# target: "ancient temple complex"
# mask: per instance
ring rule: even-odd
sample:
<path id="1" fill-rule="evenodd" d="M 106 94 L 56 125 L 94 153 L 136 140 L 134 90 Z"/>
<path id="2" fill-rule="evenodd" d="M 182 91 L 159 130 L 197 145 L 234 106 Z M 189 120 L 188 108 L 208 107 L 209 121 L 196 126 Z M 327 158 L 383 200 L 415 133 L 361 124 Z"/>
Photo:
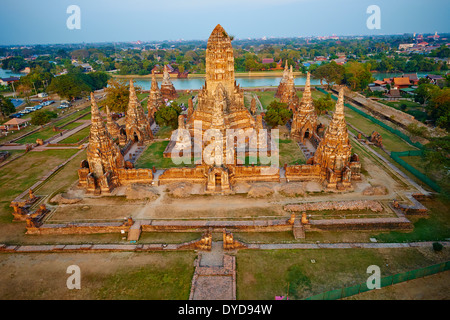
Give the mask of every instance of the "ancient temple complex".
<path id="1" fill-rule="evenodd" d="M 185 127 L 189 132 L 191 138 L 200 137 L 188 144 L 184 140 L 183 145 L 179 134 L 169 144 L 164 153 L 164 157 L 172 157 L 180 151 L 182 146 L 189 146 L 190 154 L 197 157 L 196 150 L 203 150 L 210 147 L 213 152 L 208 156 L 203 156 L 195 170 L 186 168 L 166 170 L 160 177 L 160 183 L 167 183 L 175 181 L 188 180 L 206 183 L 206 190 L 210 192 L 226 192 L 231 190 L 231 184 L 241 179 L 268 181 L 278 180 L 277 172 L 273 175 L 261 175 L 262 167 L 246 167 L 241 165 L 244 159 L 237 159 L 237 150 L 243 150 L 246 155 L 251 150 L 250 139 L 251 134 L 258 135 L 257 123 L 249 111 L 244 105 L 243 90 L 235 83 L 233 50 L 229 36 L 221 26 L 217 25 L 209 37 L 206 52 L 206 81 L 198 95 L 198 103 L 196 109 L 189 112 Z M 269 139 L 265 137 L 265 144 L 262 148 L 269 154 L 276 151 Z M 214 129 L 221 141 L 206 136 L 208 129 Z M 230 138 L 234 141 L 231 145 L 226 142 Z M 215 143 L 221 144 L 221 148 L 215 148 Z M 236 136 L 230 136 L 229 131 L 232 130 Z M 240 143 L 234 142 L 235 137 L 238 140 L 243 139 Z M 202 145 L 195 144 L 199 140 Z M 183 129 L 185 124 L 181 123 Z"/>
<path id="2" fill-rule="evenodd" d="M 163 79 L 161 85 L 161 94 L 163 99 L 172 100 L 177 98 L 178 96 L 176 90 L 173 85 L 173 84 L 170 79 L 169 71 L 166 65 L 164 66 Z"/>
<path id="3" fill-rule="evenodd" d="M 189 100 L 187 113 L 178 116 L 178 129 L 173 132 L 172 137 L 164 152 L 164 157 L 177 158 L 183 157 L 190 164 L 194 161 L 195 166 L 177 167 L 164 170 L 159 176 L 157 183 L 162 185 L 177 182 L 187 182 L 204 185 L 206 193 L 230 193 L 238 182 L 281 182 L 279 162 L 259 165 L 249 165 L 245 158 L 278 155 L 278 148 L 265 127 L 262 115 L 256 113 L 255 102 L 251 112 L 245 107 L 243 89 L 235 83 L 233 50 L 230 38 L 221 26 L 217 25 L 209 37 L 206 53 L 206 81 L 198 94 L 196 106 Z M 94 96 L 92 94 L 92 124 L 87 155 L 78 172 L 80 186 L 93 193 L 109 193 L 117 186 L 136 182 L 143 183 L 154 183 L 152 169 L 134 169 L 131 151 L 134 144 L 142 145 L 153 140 L 152 125 L 154 114 L 163 104 L 164 89 L 168 83 L 164 79 L 160 91 L 153 73 L 148 105 L 148 115 L 145 114 L 131 80 L 129 102 L 124 125 L 120 126 L 113 120 L 107 107 L 106 125 L 101 116 Z M 344 96 L 341 90 L 333 117 L 325 132 L 317 117 L 312 100 L 309 73 L 302 99 L 299 101 L 294 84 L 293 70 L 285 68 L 286 75 L 281 94 L 281 100 L 286 102 L 294 112 L 290 135 L 300 143 L 311 144 L 315 150 L 303 165 L 284 165 L 286 182 L 297 181 L 319 181 L 328 190 L 348 190 L 352 188 L 351 181 L 360 179 L 360 163 L 357 155 L 352 154 L 344 113 Z"/>

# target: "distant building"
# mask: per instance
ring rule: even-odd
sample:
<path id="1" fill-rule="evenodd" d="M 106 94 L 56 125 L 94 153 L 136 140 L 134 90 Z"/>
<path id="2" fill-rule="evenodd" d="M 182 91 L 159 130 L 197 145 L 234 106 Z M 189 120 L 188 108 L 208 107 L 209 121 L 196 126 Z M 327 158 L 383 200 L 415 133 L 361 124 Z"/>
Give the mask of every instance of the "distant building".
<path id="1" fill-rule="evenodd" d="M 405 77 L 394 77 L 393 80 L 393 86 L 399 89 L 410 87 L 411 83 L 409 79 L 410 78 Z"/>
<path id="2" fill-rule="evenodd" d="M 443 81 L 444 77 L 440 75 L 436 75 L 430 74 L 426 76 L 427 80 L 428 78 L 432 84 L 439 85 L 437 84 L 441 81 Z"/>
<path id="3" fill-rule="evenodd" d="M 262 64 L 270 64 L 274 62 L 274 59 L 272 58 L 263 58 L 262 60 Z"/>
<path id="4" fill-rule="evenodd" d="M 419 79 L 417 75 L 417 73 L 412 73 L 414 74 L 404 74 L 402 77 L 408 78 L 412 86 L 413 85 L 417 85 L 419 81 Z"/>
<path id="5" fill-rule="evenodd" d="M 21 79 L 18 77 L 9 77 L 7 78 L 0 78 L 0 85 L 5 86 L 6 86 L 12 83 L 19 81 Z"/>
<path id="6" fill-rule="evenodd" d="M 399 50 L 406 50 L 413 47 L 414 45 L 414 43 L 409 43 L 405 44 L 400 44 L 399 46 Z"/>

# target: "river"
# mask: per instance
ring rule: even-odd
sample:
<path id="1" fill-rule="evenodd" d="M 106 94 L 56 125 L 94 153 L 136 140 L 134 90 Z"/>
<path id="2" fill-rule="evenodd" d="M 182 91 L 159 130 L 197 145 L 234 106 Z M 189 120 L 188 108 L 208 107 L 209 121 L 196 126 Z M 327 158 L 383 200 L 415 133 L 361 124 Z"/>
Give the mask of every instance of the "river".
<path id="1" fill-rule="evenodd" d="M 252 78 L 246 77 L 236 78 L 236 82 L 242 87 L 276 87 L 280 84 L 281 77 L 254 77 Z M 205 78 L 179 79 L 172 77 L 170 78 L 176 90 L 185 90 L 200 89 L 205 83 Z M 374 73 L 373 76 L 376 80 L 383 80 L 384 78 L 401 77 L 404 73 Z M 145 90 L 149 90 L 151 86 L 151 79 L 136 79 L 135 84 L 141 87 Z M 295 76 L 295 85 L 302 86 L 300 85 L 305 85 L 307 75 Z M 311 78 L 311 85 L 320 85 L 320 81 L 317 79 Z M 427 71 L 418 73 L 418 77 L 423 77 L 427 75 Z M 161 81 L 159 78 L 158 82 L 160 85 Z"/>

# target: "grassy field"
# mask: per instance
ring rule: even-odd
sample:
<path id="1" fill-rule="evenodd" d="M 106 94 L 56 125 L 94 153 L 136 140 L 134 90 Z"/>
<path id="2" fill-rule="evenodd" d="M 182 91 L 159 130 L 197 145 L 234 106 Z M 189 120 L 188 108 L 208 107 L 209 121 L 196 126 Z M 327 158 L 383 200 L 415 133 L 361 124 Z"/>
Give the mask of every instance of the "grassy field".
<path id="1" fill-rule="evenodd" d="M 283 166 L 285 163 L 289 165 L 298 164 L 302 164 L 306 163 L 306 160 L 303 154 L 297 145 L 295 141 L 287 139 L 285 140 L 280 139 L 279 142 L 279 160 L 280 166 Z"/>
<path id="2" fill-rule="evenodd" d="M 10 222 L 12 218 L 11 211 L 9 207 L 10 202 L 21 193 L 29 188 L 42 176 L 47 172 L 67 159 L 79 150 L 73 149 L 75 150 L 48 150 L 40 152 L 30 152 L 18 159 L 0 169 L 0 223 L 5 222 Z"/>
<path id="3" fill-rule="evenodd" d="M 61 143 L 76 143 L 88 136 L 90 131 L 90 126 L 89 126 L 87 127 L 86 127 L 73 134 L 60 142 Z"/>
<path id="4" fill-rule="evenodd" d="M 418 103 L 413 101 L 403 100 L 393 102 L 391 101 L 387 101 L 381 100 L 378 102 L 380 102 L 393 108 L 403 111 L 408 114 L 412 115 L 416 119 L 420 121 L 424 121 L 429 118 L 427 114 L 424 110 L 423 111 L 424 107 Z M 401 105 L 406 105 L 406 109 L 404 110 L 401 109 Z"/>
<path id="5" fill-rule="evenodd" d="M 151 168 L 154 166 L 159 169 L 166 168 L 179 167 L 183 167 L 185 166 L 190 167 L 194 166 L 193 162 L 189 165 L 184 164 L 178 165 L 174 164 L 171 158 L 164 158 L 163 153 L 165 149 L 169 143 L 169 141 L 155 141 L 147 147 L 137 161 L 136 166 L 138 168 Z"/>
<path id="6" fill-rule="evenodd" d="M 160 128 L 157 133 L 156 132 L 155 138 L 159 139 L 163 139 L 170 138 L 173 130 L 173 128 L 169 126 L 163 126 L 165 127 L 160 127 Z"/>
<path id="7" fill-rule="evenodd" d="M 268 106 L 271 102 L 275 100 L 279 101 L 280 100 L 274 97 L 275 93 L 274 91 L 269 91 L 263 92 L 259 91 L 256 91 L 251 93 L 255 93 L 258 97 L 261 103 L 264 110 L 266 110 Z"/>
<path id="8" fill-rule="evenodd" d="M 376 131 L 381 134 L 383 140 L 383 144 L 386 149 L 390 151 L 401 152 L 399 151 L 415 150 L 416 148 L 410 145 L 403 140 L 399 137 L 390 132 L 378 125 L 365 118 L 349 108 L 345 108 L 346 122 L 354 126 L 364 133 L 366 136 L 370 136 L 373 131 Z"/>
<path id="9" fill-rule="evenodd" d="M 355 249 L 349 250 L 341 249 L 303 250 L 273 250 L 259 251 L 245 250 L 237 252 L 237 299 L 273 300 L 276 295 L 285 295 L 289 293 L 289 299 L 301 299 L 327 291 L 354 285 L 365 282 L 369 276 L 366 272 L 368 266 L 375 265 L 380 267 L 382 277 L 430 265 L 448 260 L 450 253 L 448 248 L 439 253 L 434 253 L 431 248 L 415 248 L 393 249 Z"/>
<path id="10" fill-rule="evenodd" d="M 15 142 L 22 144 L 29 144 L 36 143 L 36 140 L 39 139 L 45 140 L 50 138 L 59 133 L 54 131 L 52 126 L 49 126 L 44 129 L 39 131 L 20 139 Z"/>
<path id="11" fill-rule="evenodd" d="M 81 122 L 75 122 L 68 124 L 66 126 L 65 125 L 63 129 L 66 130 L 71 130 L 81 125 L 83 123 Z"/>
<path id="12" fill-rule="evenodd" d="M 133 299 L 139 299 L 160 300 L 164 299 L 185 300 L 189 298 L 190 287 L 194 269 L 193 262 L 196 255 L 192 252 L 136 253 L 121 252 L 123 253 L 104 253 L 96 254 L 76 253 L 58 254 L 58 259 L 55 254 L 1 254 L 0 259 L 0 299 L 118 299 L 122 300 Z M 69 265 L 78 265 L 81 272 L 81 290 L 67 290 L 66 281 L 69 276 L 66 272 Z"/>
<path id="13" fill-rule="evenodd" d="M 444 240 L 450 238 L 450 215 L 448 214 L 450 211 L 450 200 L 445 198 L 442 195 L 430 200 L 427 200 L 424 204 L 429 210 L 429 217 L 412 217 L 410 218 L 414 225 L 413 231 L 409 232 L 402 232 L 396 231 L 373 234 L 373 236 L 382 242 L 400 242 L 423 241 L 427 241 Z"/>

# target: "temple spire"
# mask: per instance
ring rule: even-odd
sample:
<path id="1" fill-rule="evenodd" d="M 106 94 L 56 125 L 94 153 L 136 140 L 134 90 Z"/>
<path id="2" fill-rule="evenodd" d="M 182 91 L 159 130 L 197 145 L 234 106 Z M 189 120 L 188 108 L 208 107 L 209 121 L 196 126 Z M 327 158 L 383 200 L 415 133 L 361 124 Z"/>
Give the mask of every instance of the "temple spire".
<path id="1" fill-rule="evenodd" d="M 134 85 L 133 79 L 130 79 L 130 84 L 129 97 L 130 101 L 137 100 L 138 102 L 138 97 L 137 97 Z"/>
<path id="2" fill-rule="evenodd" d="M 103 121 L 101 116 L 99 110 L 96 99 L 94 93 L 91 92 L 90 96 L 91 100 L 91 119 L 92 123 L 101 122 Z"/>
<path id="3" fill-rule="evenodd" d="M 307 103 L 312 101 L 311 91 L 310 82 L 310 74 L 311 73 L 307 72 L 307 76 L 304 90 L 301 102 L 306 104 Z"/>
<path id="4" fill-rule="evenodd" d="M 342 87 L 339 92 L 338 100 L 337 100 L 335 112 L 334 114 L 335 116 L 344 117 L 344 87 Z"/>

